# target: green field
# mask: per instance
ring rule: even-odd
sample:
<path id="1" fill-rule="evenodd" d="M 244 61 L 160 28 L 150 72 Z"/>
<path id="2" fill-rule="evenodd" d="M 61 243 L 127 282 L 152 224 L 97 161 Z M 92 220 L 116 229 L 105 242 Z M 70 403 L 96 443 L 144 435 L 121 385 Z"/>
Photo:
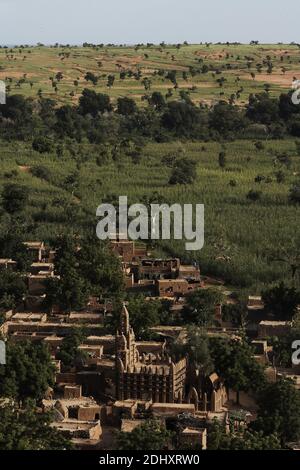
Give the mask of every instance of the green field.
<path id="1" fill-rule="evenodd" d="M 226 144 L 227 165 L 225 169 L 219 168 L 218 157 L 221 147 L 219 143 L 183 143 L 177 142 L 165 144 L 149 143 L 143 148 L 141 161 L 137 164 L 124 154 L 117 162 L 110 161 L 102 166 L 97 165 L 98 146 L 87 144 L 78 144 L 76 157 L 71 155 L 66 144 L 63 158 L 59 158 L 53 154 L 41 155 L 33 151 L 30 144 L 1 142 L 1 186 L 8 182 L 18 182 L 30 188 L 30 202 L 23 215 L 24 225 L 31 238 L 51 240 L 62 230 L 82 231 L 88 227 L 94 230 L 96 223 L 95 211 L 100 202 L 117 202 L 118 195 L 128 195 L 129 203 L 135 203 L 159 195 L 166 203 L 205 203 L 205 247 L 200 253 L 184 252 L 183 243 L 165 243 L 157 249 L 180 256 L 188 261 L 199 260 L 203 272 L 223 277 L 228 283 L 258 291 L 262 286 L 280 279 L 290 280 L 289 266 L 281 263 L 270 263 L 268 256 L 269 251 L 284 247 L 293 253 L 299 240 L 299 207 L 288 203 L 289 190 L 300 171 L 300 160 L 293 140 L 267 141 L 263 150 L 256 150 L 253 141 L 238 141 Z M 194 184 L 186 186 L 169 186 L 168 181 L 171 170 L 161 164 L 161 158 L 166 154 L 179 152 L 197 161 L 197 179 Z M 289 169 L 277 165 L 274 159 L 275 151 L 285 152 L 290 156 L 291 164 Z M 33 176 L 31 172 L 37 165 L 48 169 L 47 180 Z M 247 199 L 246 194 L 252 189 L 261 192 L 261 199 L 255 202 Z M 277 183 L 275 173 L 280 167 L 285 176 L 284 182 Z M 11 222 L 7 214 L 2 213 L 1 222 L 2 229 Z M 66 183 L 66 178 L 75 173 L 77 182 L 75 186 Z M 267 178 L 259 183 L 254 181 L 258 175 Z M 232 179 L 236 185 L 232 186 Z"/>
<path id="2" fill-rule="evenodd" d="M 277 96 L 284 90 L 290 89 L 294 77 L 300 78 L 299 46 L 295 45 L 207 45 L 182 45 L 179 49 L 175 46 L 165 45 L 160 46 L 122 47 L 113 46 L 95 47 L 17 47 L 13 49 L 0 48 L 0 79 L 5 80 L 9 88 L 9 93 L 21 93 L 27 96 L 36 96 L 40 89 L 43 97 L 51 97 L 61 103 L 76 102 L 84 88 L 93 87 L 95 91 L 109 93 L 113 100 L 122 96 L 130 96 L 142 105 L 142 97 L 145 93 L 144 78 L 150 79 L 151 91 L 159 91 L 165 94 L 171 89 L 172 99 L 178 98 L 181 90 L 189 91 L 191 99 L 196 103 L 210 104 L 220 98 L 227 99 L 238 92 L 235 101 L 242 105 L 248 101 L 249 94 L 263 91 L 266 83 L 270 85 L 270 93 Z M 165 76 L 159 75 L 162 71 L 166 72 L 176 70 L 177 87 Z M 99 79 L 96 87 L 85 80 L 86 72 L 93 72 Z M 57 90 L 53 87 L 50 78 L 54 78 L 59 71 L 64 76 L 57 84 Z M 115 81 L 111 88 L 106 87 L 108 75 L 114 75 Z M 131 76 L 120 77 L 121 71 L 130 72 Z M 132 74 L 140 72 L 140 78 L 136 79 Z M 221 78 L 222 86 L 217 82 Z M 73 85 L 77 81 L 77 86 Z"/>

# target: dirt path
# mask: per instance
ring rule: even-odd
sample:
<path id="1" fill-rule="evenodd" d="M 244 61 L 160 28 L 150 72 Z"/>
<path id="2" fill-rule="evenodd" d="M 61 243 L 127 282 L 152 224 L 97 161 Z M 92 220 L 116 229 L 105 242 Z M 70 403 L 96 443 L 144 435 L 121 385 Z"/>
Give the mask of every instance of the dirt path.
<path id="1" fill-rule="evenodd" d="M 29 173 L 31 169 L 31 167 L 26 165 L 19 165 L 18 167 L 20 171 L 27 173 Z"/>

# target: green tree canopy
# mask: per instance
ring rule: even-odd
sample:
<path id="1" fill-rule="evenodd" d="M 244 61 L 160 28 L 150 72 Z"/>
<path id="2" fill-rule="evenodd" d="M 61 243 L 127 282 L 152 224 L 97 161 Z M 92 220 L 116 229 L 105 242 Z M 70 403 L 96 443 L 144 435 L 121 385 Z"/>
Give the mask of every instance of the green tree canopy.
<path id="1" fill-rule="evenodd" d="M 141 450 L 145 451 L 150 450 L 163 450 L 168 448 L 172 435 L 159 420 L 149 420 L 136 428 L 130 433 L 123 432 L 119 432 L 117 439 L 117 446 L 118 450 Z"/>
<path id="2" fill-rule="evenodd" d="M 50 413 L 42 413 L 37 411 L 32 404 L 28 404 L 24 409 L 19 409 L 11 403 L 0 406 L 0 450 L 54 450 L 69 450 L 73 448 L 69 438 L 61 432 L 50 426 L 52 421 L 52 417 Z"/>
<path id="3" fill-rule="evenodd" d="M 57 354 L 57 358 L 62 361 L 63 365 L 67 367 L 74 365 L 77 360 L 85 359 L 85 356 L 81 354 L 78 348 L 84 340 L 86 336 L 83 330 L 78 328 L 73 330 L 71 334 L 65 337 L 61 345 Z"/>
<path id="4" fill-rule="evenodd" d="M 188 355 L 189 363 L 193 365 L 197 370 L 202 371 L 206 375 L 212 373 L 214 369 L 213 361 L 210 353 L 209 344 L 208 338 L 206 332 L 201 328 L 193 326 L 187 328 L 187 334 L 186 338 L 175 341 L 172 345 L 171 351 L 175 356 L 179 358 Z"/>
<path id="5" fill-rule="evenodd" d="M 29 192 L 28 188 L 24 186 L 17 184 L 13 183 L 5 184 L 2 194 L 2 204 L 4 209 L 10 214 L 14 214 L 23 210 L 28 202 Z"/>
<path id="6" fill-rule="evenodd" d="M 208 326 L 214 324 L 216 306 L 222 302 L 222 295 L 219 291 L 212 289 L 198 289 L 193 291 L 186 296 L 186 306 L 184 307 L 182 315 L 184 323 L 192 323 L 199 326 Z"/>
<path id="7" fill-rule="evenodd" d="M 262 390 L 258 397 L 257 403 L 259 407 L 257 420 L 254 424 L 255 429 L 262 431 L 266 434 L 277 432 L 281 439 L 283 444 L 294 441 L 298 441 L 300 437 L 300 397 L 299 392 L 291 382 L 287 380 L 282 379 L 274 383 L 268 383 Z"/>
<path id="8" fill-rule="evenodd" d="M 6 365 L 0 366 L 0 396 L 13 398 L 20 401 L 30 398 L 37 400 L 41 400 L 48 388 L 54 385 L 54 378 L 55 368 L 52 362 L 47 346 L 43 343 L 33 343 L 29 341 L 15 344 L 8 341 L 6 351 Z"/>
<path id="9" fill-rule="evenodd" d="M 19 234 L 20 230 L 19 226 L 12 227 L 0 236 L 0 258 L 10 258 L 17 262 L 17 266 L 20 271 L 28 271 L 32 262 L 32 257 L 26 247 L 23 243 L 23 237 Z"/>
<path id="10" fill-rule="evenodd" d="M 296 313 L 297 307 L 300 302 L 300 292 L 293 287 L 288 287 L 282 282 L 277 286 L 273 287 L 262 292 L 262 298 L 264 305 L 265 311 L 276 318 L 276 320 L 282 320 L 284 321 L 291 320 Z"/>
<path id="11" fill-rule="evenodd" d="M 242 429 L 238 431 L 232 431 L 227 433 L 224 425 L 215 420 L 210 427 L 208 433 L 208 439 L 207 446 L 208 450 L 277 450 L 281 449 L 281 444 L 279 439 L 275 433 L 268 435 L 264 435 L 263 432 L 245 429 Z"/>
<path id="12" fill-rule="evenodd" d="M 186 158 L 181 158 L 176 160 L 169 180 L 169 184 L 173 185 L 178 184 L 189 184 L 193 183 L 196 178 L 196 162 L 190 159 Z"/>
<path id="13" fill-rule="evenodd" d="M 210 340 L 210 348 L 212 357 L 215 365 L 216 371 L 225 381 L 226 386 L 236 391 L 237 395 L 237 403 L 239 403 L 239 392 L 252 390 L 256 391 L 262 388 L 265 384 L 265 379 L 263 367 L 254 359 L 252 349 L 245 341 L 239 340 L 231 340 L 219 338 L 214 338 Z"/>
<path id="14" fill-rule="evenodd" d="M 9 270 L 0 271 L 0 309 L 9 309 L 14 308 L 22 301 L 27 289 L 24 281 L 20 274 L 14 272 Z"/>
<path id="15" fill-rule="evenodd" d="M 138 338 L 142 338 L 144 335 L 149 333 L 149 328 L 157 325 L 160 323 L 160 319 L 161 303 L 155 300 L 151 301 L 146 301 L 143 296 L 134 296 L 129 299 L 128 308 L 130 316 L 130 323 L 134 330 L 135 334 Z"/>

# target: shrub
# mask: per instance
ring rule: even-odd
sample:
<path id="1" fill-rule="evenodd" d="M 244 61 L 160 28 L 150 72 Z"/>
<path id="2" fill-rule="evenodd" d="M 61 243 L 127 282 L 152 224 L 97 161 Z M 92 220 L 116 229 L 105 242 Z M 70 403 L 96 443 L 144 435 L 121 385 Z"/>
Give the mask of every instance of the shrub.
<path id="1" fill-rule="evenodd" d="M 32 148 L 36 151 L 42 154 L 51 152 L 53 144 L 51 139 L 47 137 L 41 136 L 39 136 L 34 139 L 32 143 Z"/>

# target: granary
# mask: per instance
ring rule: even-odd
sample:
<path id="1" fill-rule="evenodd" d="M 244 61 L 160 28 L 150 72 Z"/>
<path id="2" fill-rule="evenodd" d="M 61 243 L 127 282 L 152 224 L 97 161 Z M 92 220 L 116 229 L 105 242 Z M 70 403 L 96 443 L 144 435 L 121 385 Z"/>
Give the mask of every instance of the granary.
<path id="1" fill-rule="evenodd" d="M 123 400 L 130 399 L 151 400 L 154 402 L 171 403 L 182 402 L 184 395 L 184 390 L 186 375 L 186 358 L 174 363 L 172 359 L 164 350 L 162 345 L 160 354 L 146 354 L 140 355 L 137 346 L 134 333 L 129 323 L 129 314 L 125 305 L 123 307 L 121 317 L 120 326 L 116 336 L 116 370 L 117 400 Z"/>

